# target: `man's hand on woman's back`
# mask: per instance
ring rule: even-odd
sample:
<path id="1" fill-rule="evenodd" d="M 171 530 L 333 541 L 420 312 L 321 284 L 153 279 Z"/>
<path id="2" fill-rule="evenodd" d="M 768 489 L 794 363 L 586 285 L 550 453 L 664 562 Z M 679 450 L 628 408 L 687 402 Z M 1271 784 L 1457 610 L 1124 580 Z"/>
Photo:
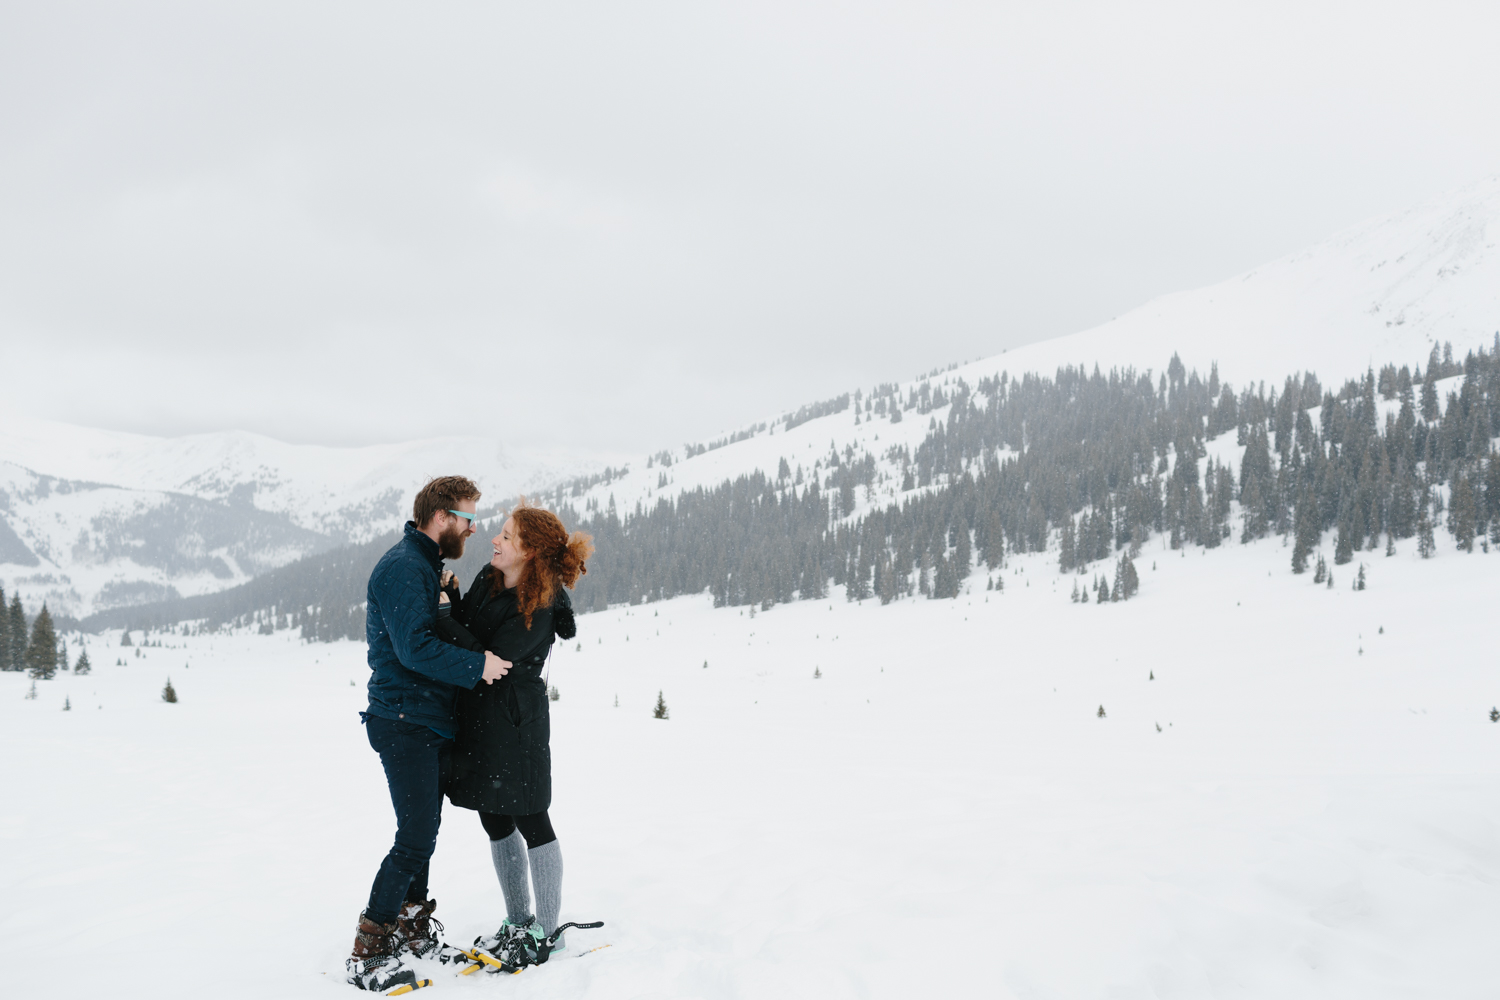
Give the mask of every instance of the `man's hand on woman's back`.
<path id="1" fill-rule="evenodd" d="M 505 675 L 512 666 L 511 662 L 501 658 L 492 652 L 485 650 L 485 663 L 483 678 L 486 684 L 491 684 Z"/>

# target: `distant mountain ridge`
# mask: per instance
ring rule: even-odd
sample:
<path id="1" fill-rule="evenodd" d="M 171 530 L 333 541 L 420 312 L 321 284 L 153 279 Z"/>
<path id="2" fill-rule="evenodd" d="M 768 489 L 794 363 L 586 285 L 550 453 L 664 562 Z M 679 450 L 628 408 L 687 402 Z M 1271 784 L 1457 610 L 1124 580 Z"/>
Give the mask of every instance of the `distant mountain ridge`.
<path id="1" fill-rule="evenodd" d="M 55 612 L 73 616 L 164 597 L 209 593 L 237 585 L 265 571 L 343 544 L 363 542 L 395 529 L 405 520 L 414 488 L 431 475 L 458 472 L 470 475 L 496 500 L 600 465 L 595 456 L 521 453 L 488 438 L 445 438 L 357 448 L 294 445 L 242 431 L 163 438 L 93 429 L 9 414 L 0 428 L 0 582 L 33 608 L 45 600 Z"/>

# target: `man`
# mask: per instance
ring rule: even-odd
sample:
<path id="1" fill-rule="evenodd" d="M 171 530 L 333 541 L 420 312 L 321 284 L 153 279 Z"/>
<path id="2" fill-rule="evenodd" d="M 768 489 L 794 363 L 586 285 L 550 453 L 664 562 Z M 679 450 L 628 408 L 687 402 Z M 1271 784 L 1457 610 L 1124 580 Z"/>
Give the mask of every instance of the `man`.
<path id="1" fill-rule="evenodd" d="M 443 560 L 460 558 L 474 525 L 479 490 L 465 477 L 447 476 L 430 480 L 415 497 L 412 521 L 406 523 L 403 538 L 383 556 L 370 576 L 367 592 L 368 661 L 371 668 L 368 710 L 362 714 L 370 744 L 381 757 L 398 823 L 394 844 L 380 866 L 359 923 L 352 954 L 347 963 L 350 984 L 383 992 L 401 983 L 416 984 L 415 974 L 404 966 L 403 955 L 442 957 L 442 945 L 429 924 L 436 902 L 427 898 L 428 872 L 440 821 L 444 780 L 456 731 L 455 704 L 457 691 L 502 678 L 511 665 L 490 652 L 477 653 L 443 642 L 433 634 Z"/>

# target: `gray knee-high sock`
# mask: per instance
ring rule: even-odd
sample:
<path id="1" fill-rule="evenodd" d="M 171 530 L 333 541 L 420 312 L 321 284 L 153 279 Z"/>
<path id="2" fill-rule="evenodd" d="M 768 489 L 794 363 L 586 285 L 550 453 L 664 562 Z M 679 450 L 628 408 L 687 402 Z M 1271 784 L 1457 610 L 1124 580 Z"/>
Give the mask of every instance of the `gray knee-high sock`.
<path id="1" fill-rule="evenodd" d="M 519 830 L 513 830 L 509 836 L 497 841 L 491 841 L 492 859 L 506 904 L 507 917 L 513 924 L 524 924 L 531 918 L 528 851 L 523 837 Z"/>
<path id="2" fill-rule="evenodd" d="M 554 840 L 529 851 L 531 872 L 536 902 L 536 916 L 545 933 L 549 935 L 554 932 L 558 924 L 560 912 L 563 863 L 558 841 Z"/>

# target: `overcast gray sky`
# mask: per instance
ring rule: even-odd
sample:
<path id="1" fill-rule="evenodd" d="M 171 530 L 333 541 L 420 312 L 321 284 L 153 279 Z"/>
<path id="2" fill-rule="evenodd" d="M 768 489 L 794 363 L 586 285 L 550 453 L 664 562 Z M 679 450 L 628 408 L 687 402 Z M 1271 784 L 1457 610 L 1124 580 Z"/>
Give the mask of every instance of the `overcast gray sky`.
<path id="1" fill-rule="evenodd" d="M 7 404 L 78 423 L 165 434 L 243 427 L 295 441 L 354 444 L 474 430 L 579 448 L 644 449 L 688 442 L 802 402 L 1088 327 L 1160 294 L 1219 280 L 1370 216 L 1403 208 L 1500 170 L 1500 21 L 1493 4 L 794 3 L 257 3 L 4 3 L 0 18 L 0 370 Z"/>

